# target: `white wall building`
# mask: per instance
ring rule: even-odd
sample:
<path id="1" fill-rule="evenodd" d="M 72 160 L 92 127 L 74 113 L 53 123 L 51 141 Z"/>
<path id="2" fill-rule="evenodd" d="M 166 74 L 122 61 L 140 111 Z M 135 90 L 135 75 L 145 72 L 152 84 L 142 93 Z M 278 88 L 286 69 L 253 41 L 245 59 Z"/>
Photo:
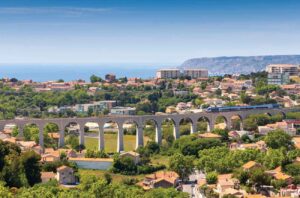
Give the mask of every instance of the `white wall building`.
<path id="1" fill-rule="evenodd" d="M 299 73 L 299 65 L 287 64 L 271 64 L 266 67 L 266 71 L 269 73 L 287 73 L 291 76 L 297 76 Z"/>
<path id="2" fill-rule="evenodd" d="M 158 70 L 156 74 L 156 77 L 159 78 L 179 78 L 181 76 L 180 71 L 179 69 L 160 69 L 162 70 Z"/>
<path id="3" fill-rule="evenodd" d="M 204 78 L 208 78 L 208 70 L 206 69 L 184 69 L 183 74 L 185 76 L 193 78 L 191 79 Z"/>
<path id="4" fill-rule="evenodd" d="M 269 85 L 281 85 L 288 84 L 289 82 L 289 73 L 268 73 L 268 78 L 267 80 Z"/>
<path id="5" fill-rule="evenodd" d="M 135 115 L 136 113 L 136 108 L 130 107 L 123 107 L 117 106 L 119 107 L 115 107 L 110 110 L 110 115 Z"/>

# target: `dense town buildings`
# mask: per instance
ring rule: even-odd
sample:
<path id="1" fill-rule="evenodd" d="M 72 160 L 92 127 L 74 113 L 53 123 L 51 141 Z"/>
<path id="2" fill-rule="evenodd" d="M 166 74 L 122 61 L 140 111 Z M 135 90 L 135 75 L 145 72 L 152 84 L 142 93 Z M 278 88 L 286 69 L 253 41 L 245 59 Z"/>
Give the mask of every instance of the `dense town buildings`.
<path id="1" fill-rule="evenodd" d="M 268 84 L 273 85 L 282 85 L 287 84 L 291 81 L 289 79 L 290 77 L 291 76 L 298 76 L 299 74 L 299 65 L 285 64 L 271 64 L 266 67 L 266 71 L 268 72 Z"/>
<path id="2" fill-rule="evenodd" d="M 161 69 L 157 71 L 156 76 L 157 78 L 162 79 L 174 79 L 182 77 L 188 77 L 192 79 L 197 79 L 204 78 L 202 79 L 208 78 L 208 70 L 206 69 L 184 69 L 182 73 L 179 69 Z"/>
<path id="3" fill-rule="evenodd" d="M 13 89 L 17 93 L 28 87 L 32 87 L 34 94 L 59 94 L 68 93 L 66 98 L 72 98 L 68 103 L 64 100 L 52 106 L 35 107 L 35 111 L 42 109 L 50 114 L 44 114 L 38 119 L 44 119 L 53 116 L 52 122 L 57 119 L 83 118 L 111 118 L 106 124 L 93 122 L 63 124 L 66 128 L 44 133 L 45 138 L 43 142 L 32 139 L 25 140 L 16 135 L 16 127 L 25 128 L 11 123 L 7 124 L 0 134 L 0 138 L 5 142 L 10 142 L 19 146 L 22 152 L 32 150 L 41 156 L 39 163 L 43 166 L 54 163 L 61 163 L 63 159 L 76 164 L 79 169 L 89 169 L 106 171 L 116 164 L 112 154 L 101 153 L 105 158 L 87 156 L 88 149 L 81 149 L 80 145 L 89 145 L 91 140 L 100 137 L 99 131 L 103 132 L 104 137 L 110 136 L 117 137 L 117 144 L 122 146 L 117 148 L 119 159 L 132 162 L 132 166 L 139 167 L 146 163 L 146 167 L 135 169 L 141 171 L 152 169 L 147 163 L 152 160 L 152 155 L 148 160 L 138 148 L 150 141 L 162 143 L 164 149 L 175 149 L 175 145 L 179 144 L 180 137 L 184 135 L 196 142 L 225 142 L 221 147 L 233 153 L 259 152 L 263 156 L 274 150 L 266 140 L 265 137 L 277 130 L 289 135 L 296 149 L 300 148 L 299 133 L 300 129 L 299 118 L 293 117 L 285 118 L 272 113 L 270 119 L 260 114 L 264 122 L 257 124 L 250 115 L 246 116 L 241 115 L 224 116 L 223 120 L 211 119 L 210 113 L 206 112 L 208 107 L 222 107 L 247 106 L 263 104 L 276 103 L 282 108 L 284 107 L 296 109 L 300 103 L 299 96 L 300 90 L 298 81 L 273 83 L 269 81 L 269 84 L 277 84 L 273 86 L 263 84 L 259 85 L 258 81 L 265 82 L 270 79 L 270 73 L 268 78 L 265 73 L 259 73 L 255 77 L 244 75 L 208 77 L 205 71 L 201 70 L 186 70 L 182 73 L 177 73 L 172 70 L 171 74 L 165 74 L 167 79 L 159 78 L 152 79 L 128 78 L 117 79 L 112 77 L 105 80 L 98 78 L 99 82 L 88 83 L 83 81 L 59 82 L 52 81 L 37 83 L 30 80 L 13 83 L 6 79 L 3 83 Z M 231 174 L 225 174 L 220 171 L 212 171 L 218 173 L 216 182 L 212 185 L 207 183 L 205 177 L 209 177 L 210 172 L 200 168 L 201 173 L 188 173 L 196 177 L 202 175 L 195 185 L 197 190 L 190 189 L 184 192 L 194 192 L 196 197 L 203 197 L 205 193 L 201 189 L 202 185 L 210 189 L 219 196 L 233 195 L 237 197 L 248 197 L 252 196 L 230 169 L 225 169 Z M 167 171 L 166 166 L 159 166 L 159 168 L 144 174 L 137 184 L 147 191 L 156 188 L 172 188 L 184 191 L 186 186 L 193 182 L 193 179 L 182 180 L 177 172 Z M 283 181 L 290 185 L 278 189 L 278 193 L 269 189 L 270 193 L 286 195 L 295 194 L 295 187 L 291 187 L 295 177 L 289 174 L 278 166 L 272 168 L 258 160 L 239 162 L 226 163 L 224 166 L 235 164 L 233 170 L 240 169 L 250 174 L 257 169 L 266 169 L 262 172 L 275 181 Z M 41 173 L 42 183 L 55 179 L 62 185 L 73 184 L 77 182 L 75 170 L 69 167 L 57 167 L 56 173 L 45 171 Z M 135 136 L 136 144 L 133 149 L 122 152 L 126 140 L 121 139 L 128 135 Z M 141 115 L 138 119 L 142 120 L 144 115 L 152 118 L 141 125 L 135 123 L 135 119 L 129 119 L 131 115 Z M 195 116 L 199 113 L 208 116 L 197 121 L 188 119 L 187 115 Z M 198 148 L 186 144 L 187 149 L 177 152 L 184 152 Z M 121 123 L 113 118 L 128 118 L 127 122 Z M 163 122 L 151 116 L 167 116 Z M 61 149 L 62 143 L 61 138 L 65 138 L 65 147 Z M 103 144 L 99 142 L 98 148 L 103 152 Z M 75 93 L 84 97 L 74 98 Z M 75 136 L 75 140 L 69 141 L 70 136 Z M 158 155 L 168 158 L 170 157 L 161 154 L 158 150 Z M 196 161 L 202 157 L 194 155 Z M 41 105 L 44 100 L 39 100 L 37 104 Z M 71 147 L 76 141 L 79 145 Z M 149 131 L 153 132 L 153 137 L 149 135 Z M 293 165 L 296 161 L 287 161 Z M 174 119 L 180 116 L 185 119 Z M 157 133 L 161 139 L 155 138 Z M 167 118 L 174 118 L 173 122 Z M 197 133 L 189 137 L 190 133 Z M 144 133 L 145 139 L 140 137 Z M 171 134 L 166 136 L 166 131 Z M 27 127 L 23 132 L 27 133 Z M 41 137 L 35 134 L 35 138 Z M 50 141 L 52 148 L 48 145 Z M 287 112 L 281 115 L 286 116 Z M 222 117 L 222 112 L 218 115 Z M 162 138 L 167 138 L 163 142 Z M 213 149 L 209 147 L 205 149 Z"/>

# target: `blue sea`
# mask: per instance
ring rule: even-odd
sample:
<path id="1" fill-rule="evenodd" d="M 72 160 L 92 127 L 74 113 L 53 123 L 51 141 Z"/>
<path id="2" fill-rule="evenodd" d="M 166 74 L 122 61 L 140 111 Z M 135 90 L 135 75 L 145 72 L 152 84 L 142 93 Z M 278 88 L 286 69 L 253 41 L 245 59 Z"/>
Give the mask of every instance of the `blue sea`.
<path id="1" fill-rule="evenodd" d="M 105 74 L 111 73 L 116 75 L 117 78 L 124 77 L 155 78 L 156 70 L 169 66 L 160 66 L 156 65 L 144 64 L 114 64 L 84 65 L 74 65 L 70 64 L 62 65 L 36 65 L 19 65 L 21 64 L 13 65 L 8 65 L 0 64 L 0 78 L 7 77 L 12 78 L 16 78 L 20 80 L 26 80 L 31 79 L 38 82 L 62 79 L 66 81 L 69 81 L 81 79 L 89 81 L 90 76 L 94 74 L 103 78 L 104 78 Z"/>

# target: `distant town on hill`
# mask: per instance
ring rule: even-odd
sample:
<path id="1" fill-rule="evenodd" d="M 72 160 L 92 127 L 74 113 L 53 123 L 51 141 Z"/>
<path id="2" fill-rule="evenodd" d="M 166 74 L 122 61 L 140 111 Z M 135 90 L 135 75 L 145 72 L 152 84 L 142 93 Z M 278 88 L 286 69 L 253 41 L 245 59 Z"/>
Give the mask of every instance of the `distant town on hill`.
<path id="1" fill-rule="evenodd" d="M 239 56 L 227 57 L 197 58 L 193 58 L 185 61 L 179 68 L 204 68 L 208 69 L 210 74 L 225 74 L 242 73 L 246 74 L 248 73 L 260 71 L 265 69 L 268 64 L 300 64 L 300 55 L 269 55 L 267 56 Z"/>

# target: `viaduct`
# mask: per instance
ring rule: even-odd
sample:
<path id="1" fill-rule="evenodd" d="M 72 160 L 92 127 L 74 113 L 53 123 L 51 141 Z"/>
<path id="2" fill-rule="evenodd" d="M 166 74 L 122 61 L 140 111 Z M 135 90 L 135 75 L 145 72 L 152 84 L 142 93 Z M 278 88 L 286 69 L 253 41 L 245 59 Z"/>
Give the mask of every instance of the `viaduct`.
<path id="1" fill-rule="evenodd" d="M 239 111 L 223 112 L 209 113 L 205 112 L 197 113 L 179 114 L 157 115 L 146 115 L 140 116 L 136 115 L 128 116 L 110 116 L 96 117 L 74 118 L 58 118 L 36 119 L 28 119 L 26 118 L 22 119 L 4 120 L 0 121 L 0 130 L 2 130 L 6 124 L 15 124 L 19 129 L 19 136 L 23 136 L 23 130 L 26 124 L 35 124 L 39 129 L 39 145 L 44 148 L 44 142 L 43 131 L 46 124 L 53 123 L 58 126 L 60 135 L 58 143 L 59 147 L 65 146 L 64 145 L 65 128 L 71 123 L 75 123 L 80 126 L 79 135 L 79 144 L 84 145 L 84 127 L 87 122 L 93 122 L 98 124 L 99 128 L 99 150 L 104 149 L 104 123 L 114 122 L 118 125 L 117 146 L 117 152 L 124 151 L 124 142 L 123 138 L 124 134 L 123 125 L 125 123 L 135 123 L 136 127 L 136 147 L 142 146 L 144 145 L 143 138 L 143 129 L 147 121 L 154 121 L 156 130 L 155 136 L 155 140 L 159 145 L 162 140 L 162 122 L 166 120 L 171 120 L 173 123 L 173 134 L 175 139 L 180 138 L 179 129 L 179 125 L 182 120 L 188 120 L 191 124 L 191 133 L 197 133 L 197 122 L 201 119 L 207 120 L 208 126 L 208 131 L 212 130 L 217 117 L 222 116 L 226 123 L 227 128 L 230 129 L 232 125 L 231 120 L 232 116 L 238 116 L 242 121 L 250 115 L 253 114 L 266 114 L 271 115 L 282 114 L 284 117 L 286 113 L 300 111 L 300 109 L 292 108 L 280 108 L 278 109 L 260 109 Z"/>

